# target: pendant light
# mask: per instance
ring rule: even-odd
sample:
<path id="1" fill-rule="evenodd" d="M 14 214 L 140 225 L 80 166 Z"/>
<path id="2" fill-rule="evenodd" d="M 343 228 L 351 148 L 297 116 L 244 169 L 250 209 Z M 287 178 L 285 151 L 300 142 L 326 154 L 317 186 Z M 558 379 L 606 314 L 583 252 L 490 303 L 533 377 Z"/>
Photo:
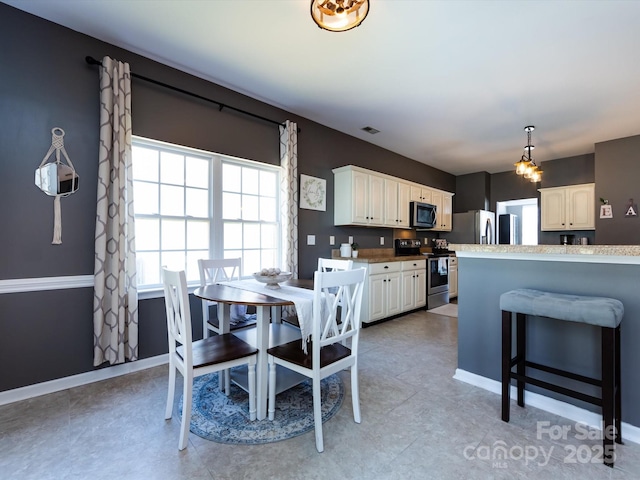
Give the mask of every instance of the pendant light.
<path id="1" fill-rule="evenodd" d="M 341 32 L 349 30 L 358 26 L 363 22 L 367 15 L 369 10 L 369 0 L 311 0 L 311 15 L 314 21 L 320 28 L 334 32 Z"/>
<path id="2" fill-rule="evenodd" d="M 527 132 L 527 145 L 524 147 L 524 151 L 520 161 L 515 163 L 515 173 L 524 177 L 534 183 L 540 182 L 543 172 L 536 164 L 532 157 L 531 152 L 535 147 L 531 143 L 531 132 L 536 128 L 533 126 L 527 126 L 523 129 Z"/>

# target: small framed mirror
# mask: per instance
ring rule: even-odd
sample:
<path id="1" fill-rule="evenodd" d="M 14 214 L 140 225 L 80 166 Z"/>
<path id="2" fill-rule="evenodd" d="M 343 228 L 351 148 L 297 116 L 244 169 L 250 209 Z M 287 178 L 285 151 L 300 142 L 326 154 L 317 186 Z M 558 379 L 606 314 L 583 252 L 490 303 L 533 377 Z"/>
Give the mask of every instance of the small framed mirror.
<path id="1" fill-rule="evenodd" d="M 59 163 L 48 163 L 35 170 L 35 184 L 45 193 L 50 196 L 55 196 L 60 195 L 64 196 L 72 194 L 78 190 L 78 186 L 79 177 L 72 167 Z"/>

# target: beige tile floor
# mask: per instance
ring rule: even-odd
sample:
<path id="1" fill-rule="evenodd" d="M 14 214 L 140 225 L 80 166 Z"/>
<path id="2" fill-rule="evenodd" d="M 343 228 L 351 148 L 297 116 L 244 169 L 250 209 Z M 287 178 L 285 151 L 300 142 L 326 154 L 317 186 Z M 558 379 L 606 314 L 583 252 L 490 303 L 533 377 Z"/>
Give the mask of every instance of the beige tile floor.
<path id="1" fill-rule="evenodd" d="M 164 366 L 0 407 L 0 479 L 58 479 L 369 479 L 575 479 L 640 479 L 640 445 L 629 443 L 617 447 L 618 460 L 614 469 L 588 462 L 599 441 L 578 441 L 570 436 L 566 442 L 536 437 L 536 422 L 546 420 L 552 425 L 574 426 L 575 422 L 532 408 L 512 407 L 512 421 L 507 425 L 499 419 L 500 397 L 452 378 L 457 364 L 457 319 L 421 311 L 362 330 L 360 368 L 362 424 L 354 424 L 348 395 L 339 413 L 324 425 L 325 451 L 321 455 L 316 452 L 313 432 L 282 442 L 258 446 L 233 446 L 214 443 L 191 434 L 188 448 L 178 452 L 178 419 L 163 420 L 168 368 Z M 509 452 L 503 461 L 486 460 L 502 446 Z M 529 458 L 519 458 L 521 452 L 528 452 Z M 343 375 L 348 390 L 350 377 Z"/>

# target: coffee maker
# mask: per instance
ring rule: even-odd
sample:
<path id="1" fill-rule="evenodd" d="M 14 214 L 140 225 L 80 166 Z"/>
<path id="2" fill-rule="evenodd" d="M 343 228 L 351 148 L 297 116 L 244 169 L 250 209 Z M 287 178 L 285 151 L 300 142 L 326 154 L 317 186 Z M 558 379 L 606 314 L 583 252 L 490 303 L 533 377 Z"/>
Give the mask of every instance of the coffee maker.
<path id="1" fill-rule="evenodd" d="M 561 235 L 560 236 L 560 244 L 563 245 L 573 245 L 574 243 L 574 241 L 575 235 L 567 235 L 563 234 Z"/>

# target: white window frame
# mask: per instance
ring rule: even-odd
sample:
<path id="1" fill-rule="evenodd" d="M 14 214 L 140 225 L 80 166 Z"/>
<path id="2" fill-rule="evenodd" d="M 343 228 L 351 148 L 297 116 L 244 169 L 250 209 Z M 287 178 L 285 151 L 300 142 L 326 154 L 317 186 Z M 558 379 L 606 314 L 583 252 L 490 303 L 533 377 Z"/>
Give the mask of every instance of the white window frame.
<path id="1" fill-rule="evenodd" d="M 137 136 L 132 136 L 132 145 L 154 149 L 189 156 L 200 157 L 209 161 L 208 199 L 209 203 L 209 258 L 225 258 L 225 252 L 224 237 L 223 200 L 223 163 L 276 173 L 275 192 L 276 217 L 275 222 L 270 222 L 239 220 L 240 222 L 258 224 L 265 223 L 274 225 L 277 233 L 276 245 L 277 251 L 277 264 L 281 264 L 282 254 L 280 198 L 280 189 L 281 167 L 251 160 L 233 157 L 168 143 Z M 138 285 L 139 299 L 163 297 L 163 284 Z M 152 215 L 136 213 L 134 204 L 135 219 L 142 218 L 166 218 L 166 215 L 156 214 Z M 200 283 L 192 279 L 188 283 L 189 291 L 193 291 Z M 234 250 L 240 250 L 244 253 L 244 246 L 241 242 Z M 250 277 L 250 273 L 245 271 L 243 276 L 246 278 Z M 188 251 L 186 244 L 184 252 Z M 176 218 L 189 218 L 185 216 Z M 159 178 L 157 184 L 161 183 Z"/>

